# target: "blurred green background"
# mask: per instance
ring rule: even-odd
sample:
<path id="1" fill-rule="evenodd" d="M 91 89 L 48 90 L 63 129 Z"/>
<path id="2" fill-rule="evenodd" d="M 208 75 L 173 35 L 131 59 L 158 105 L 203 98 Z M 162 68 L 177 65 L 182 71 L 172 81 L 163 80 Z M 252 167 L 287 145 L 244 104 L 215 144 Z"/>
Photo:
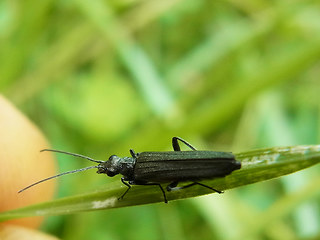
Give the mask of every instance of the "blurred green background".
<path id="1" fill-rule="evenodd" d="M 279 1 L 249 0 L 206 1 L 202 0 L 94 0 L 56 1 L 48 0 L 0 1 L 0 90 L 39 126 L 51 142 L 53 148 L 87 155 L 97 159 L 106 159 L 113 154 L 128 156 L 130 147 L 137 152 L 171 150 L 171 136 L 180 136 L 200 149 L 240 152 L 256 148 L 302 144 L 316 144 L 320 142 L 320 5 L 319 1 L 283 0 Z M 63 216 L 48 217 L 41 229 L 64 239 L 278 239 L 320 239 L 320 198 L 307 196 L 297 202 L 291 194 L 305 188 L 319 172 L 319 165 L 289 176 L 229 191 L 222 195 L 212 195 L 162 204 L 157 204 Z M 58 198 L 109 186 L 107 182 L 120 180 L 97 175 L 90 171 L 59 179 Z M 64 156 L 58 156 L 60 172 L 83 167 L 91 164 Z"/>

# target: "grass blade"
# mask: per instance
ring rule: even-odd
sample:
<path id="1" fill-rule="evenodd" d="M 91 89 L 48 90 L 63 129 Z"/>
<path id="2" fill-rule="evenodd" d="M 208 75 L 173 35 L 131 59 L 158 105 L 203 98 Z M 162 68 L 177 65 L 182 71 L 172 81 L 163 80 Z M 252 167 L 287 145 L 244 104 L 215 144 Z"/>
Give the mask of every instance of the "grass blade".
<path id="1" fill-rule="evenodd" d="M 304 146 L 279 147 L 255 150 L 236 154 L 236 159 L 242 162 L 242 168 L 234 172 L 226 177 L 203 181 L 207 185 L 212 186 L 220 190 L 224 190 L 238 187 L 282 176 L 298 171 L 316 164 L 320 162 L 320 145 L 308 145 Z M 152 186 L 133 186 L 130 191 L 123 200 L 118 201 L 118 197 L 125 191 L 126 187 L 119 181 L 110 184 L 102 190 L 97 190 L 93 192 L 55 200 L 1 213 L 0 216 L 0 221 L 23 217 L 36 216 L 43 216 L 67 214 L 71 214 L 80 212 L 139 205 L 159 202 L 163 202 L 163 197 L 158 187 Z M 185 190 L 166 193 L 169 201 L 202 195 L 211 193 L 211 191 L 200 186 L 184 189 Z"/>

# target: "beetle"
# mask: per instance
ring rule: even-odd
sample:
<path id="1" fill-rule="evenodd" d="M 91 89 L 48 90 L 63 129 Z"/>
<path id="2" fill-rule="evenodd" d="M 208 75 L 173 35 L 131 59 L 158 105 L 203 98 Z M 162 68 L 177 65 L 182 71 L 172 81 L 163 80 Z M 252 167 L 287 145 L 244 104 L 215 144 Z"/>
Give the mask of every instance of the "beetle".
<path id="1" fill-rule="evenodd" d="M 20 193 L 35 185 L 53 178 L 59 177 L 63 175 L 88 170 L 88 169 L 97 168 L 97 174 L 105 174 L 111 177 L 121 174 L 121 182 L 127 187 L 126 191 L 117 199 L 122 200 L 131 188 L 131 185 L 155 185 L 159 187 L 163 195 L 165 204 L 168 202 L 165 192 L 161 184 L 166 183 L 170 183 L 165 187 L 168 192 L 187 188 L 195 185 L 199 185 L 207 188 L 215 192 L 221 193 L 223 192 L 199 182 L 200 180 L 225 177 L 234 171 L 241 168 L 241 162 L 236 160 L 234 155 L 230 152 L 203 151 L 199 151 L 186 141 L 179 137 L 173 137 L 172 140 L 173 151 L 157 152 L 146 152 L 136 153 L 130 148 L 131 157 L 120 157 L 116 155 L 111 155 L 107 161 L 96 160 L 86 156 L 74 153 L 51 149 L 44 149 L 40 151 L 49 151 L 66 154 L 83 158 L 98 163 L 98 165 L 70 171 L 66 172 L 41 180 L 22 189 L 18 192 Z M 192 150 L 190 151 L 182 151 L 178 141 L 182 142 Z M 179 182 L 192 182 L 183 186 L 178 186 Z"/>

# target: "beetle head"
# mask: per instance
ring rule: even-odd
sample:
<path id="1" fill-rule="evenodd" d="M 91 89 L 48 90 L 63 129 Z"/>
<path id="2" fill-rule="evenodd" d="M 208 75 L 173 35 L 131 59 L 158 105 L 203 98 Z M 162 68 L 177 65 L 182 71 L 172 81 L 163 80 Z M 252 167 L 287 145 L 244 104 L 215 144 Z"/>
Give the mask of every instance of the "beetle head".
<path id="1" fill-rule="evenodd" d="M 113 156 L 110 156 L 109 160 L 99 164 L 98 167 L 97 173 L 100 174 L 106 174 L 110 177 L 112 177 L 120 173 L 121 167 L 121 158 L 115 155 L 111 155 Z"/>

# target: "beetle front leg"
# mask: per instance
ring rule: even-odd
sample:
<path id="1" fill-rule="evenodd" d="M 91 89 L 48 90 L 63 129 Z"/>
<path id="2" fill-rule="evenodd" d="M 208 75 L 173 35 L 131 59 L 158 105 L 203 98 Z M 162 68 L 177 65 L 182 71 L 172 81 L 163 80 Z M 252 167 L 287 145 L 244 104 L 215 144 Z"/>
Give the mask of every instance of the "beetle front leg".
<path id="1" fill-rule="evenodd" d="M 126 190 L 118 199 L 119 200 L 123 199 L 123 198 L 131 188 L 130 183 L 129 185 L 126 181 L 125 183 L 124 177 L 121 178 L 122 183 L 128 187 Z"/>

